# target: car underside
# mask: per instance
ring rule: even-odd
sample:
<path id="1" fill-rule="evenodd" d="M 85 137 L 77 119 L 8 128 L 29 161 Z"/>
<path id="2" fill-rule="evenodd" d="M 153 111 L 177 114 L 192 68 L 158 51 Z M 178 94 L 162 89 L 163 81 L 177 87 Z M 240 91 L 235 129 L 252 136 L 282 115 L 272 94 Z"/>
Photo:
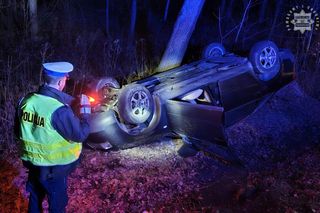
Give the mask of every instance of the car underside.
<path id="1" fill-rule="evenodd" d="M 294 57 L 290 51 L 286 49 L 279 50 L 267 41 L 253 47 L 254 51 L 249 58 L 237 56 L 231 53 L 218 53 L 213 50 L 201 60 L 150 76 L 146 78 L 121 87 L 115 80 L 109 77 L 100 79 L 94 84 L 93 89 L 100 97 L 100 103 L 94 107 L 90 120 L 91 126 L 91 133 L 88 139 L 89 145 L 109 143 L 114 147 L 122 149 L 128 148 L 151 142 L 166 136 L 181 137 L 187 144 L 191 144 L 197 148 L 210 150 L 225 158 L 227 145 L 224 133 L 224 129 L 250 114 L 274 92 L 293 79 L 294 69 Z"/>

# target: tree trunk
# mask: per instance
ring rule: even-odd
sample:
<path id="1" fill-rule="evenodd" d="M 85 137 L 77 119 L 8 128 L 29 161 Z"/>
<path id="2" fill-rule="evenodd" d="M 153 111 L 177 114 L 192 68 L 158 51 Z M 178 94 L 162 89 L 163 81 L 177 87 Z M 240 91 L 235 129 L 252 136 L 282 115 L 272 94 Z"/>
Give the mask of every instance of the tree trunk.
<path id="1" fill-rule="evenodd" d="M 238 41 L 239 36 L 245 22 L 247 15 L 249 11 L 249 9 L 251 5 L 251 0 L 249 0 L 245 6 L 244 4 L 245 9 L 242 19 L 240 23 L 240 25 L 235 39 L 235 43 L 239 42 Z M 243 1 L 244 3 L 246 2 L 244 1 Z"/>
<path id="2" fill-rule="evenodd" d="M 259 23 L 262 23 L 264 21 L 265 17 L 265 15 L 268 3 L 268 0 L 263 0 L 263 2 L 260 8 L 259 17 Z"/>
<path id="3" fill-rule="evenodd" d="M 165 21 L 163 22 L 166 22 L 169 8 L 170 2 L 170 0 L 167 0 L 165 11 L 163 20 Z"/>
<path id="4" fill-rule="evenodd" d="M 230 0 L 230 5 L 229 3 L 227 13 L 226 16 L 227 21 L 228 20 L 232 18 L 233 7 L 235 0 Z"/>
<path id="5" fill-rule="evenodd" d="M 109 0 L 106 0 L 106 34 L 108 38 L 110 36 L 110 32 L 109 19 Z"/>
<path id="6" fill-rule="evenodd" d="M 220 6 L 220 15 L 223 16 L 225 11 L 226 5 L 227 2 L 223 0 L 224 1 L 221 1 L 219 8 Z"/>
<path id="7" fill-rule="evenodd" d="M 38 32 L 38 27 L 37 10 L 37 0 L 28 0 L 29 11 L 30 21 L 30 28 L 31 36 L 32 40 L 36 40 Z"/>
<path id="8" fill-rule="evenodd" d="M 158 71 L 163 71 L 179 66 L 181 63 L 184 55 L 187 48 L 188 43 L 193 32 L 198 18 L 202 9 L 205 0 L 185 0 L 174 27 L 173 32 L 167 46 L 158 68 Z"/>
<path id="9" fill-rule="evenodd" d="M 134 39 L 135 29 L 136 20 L 137 10 L 137 2 L 136 0 L 132 0 L 131 9 L 131 15 L 130 28 L 129 39 L 131 43 Z"/>
<path id="10" fill-rule="evenodd" d="M 270 40 L 272 36 L 276 27 L 277 21 L 280 14 L 281 8 L 282 8 L 283 0 L 278 0 L 276 5 L 276 9 L 272 25 L 269 35 L 269 38 Z"/>

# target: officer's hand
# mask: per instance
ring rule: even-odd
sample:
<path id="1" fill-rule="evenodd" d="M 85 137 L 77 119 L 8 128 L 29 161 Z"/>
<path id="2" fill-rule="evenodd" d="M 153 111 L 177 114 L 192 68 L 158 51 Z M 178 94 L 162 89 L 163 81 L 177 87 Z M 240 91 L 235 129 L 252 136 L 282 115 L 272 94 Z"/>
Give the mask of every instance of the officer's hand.
<path id="1" fill-rule="evenodd" d="M 89 99 L 89 97 L 83 94 L 81 94 L 80 99 L 80 114 L 90 114 L 91 112 L 91 107 Z"/>

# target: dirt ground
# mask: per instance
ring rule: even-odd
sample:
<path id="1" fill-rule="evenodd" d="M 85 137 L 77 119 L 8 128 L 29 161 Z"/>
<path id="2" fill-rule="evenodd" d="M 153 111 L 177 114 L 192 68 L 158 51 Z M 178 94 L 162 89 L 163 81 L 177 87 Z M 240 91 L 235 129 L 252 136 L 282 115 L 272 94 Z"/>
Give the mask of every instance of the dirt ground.
<path id="1" fill-rule="evenodd" d="M 182 142 L 178 140 L 168 140 L 130 149 L 110 152 L 102 152 L 85 149 L 82 162 L 73 174 L 68 178 L 69 184 L 68 193 L 70 198 L 67 212 L 320 212 L 320 206 L 320 152 L 319 147 L 306 149 L 299 155 L 295 155 L 280 163 L 270 170 L 252 172 L 243 167 L 224 164 L 213 159 L 201 151 L 195 157 L 183 158 L 179 157 L 176 152 Z M 0 212 L 27 212 L 27 192 L 25 191 L 26 171 L 16 157 L 12 156 L 1 160 L 0 177 Z M 47 203 L 45 202 L 44 207 L 47 211 Z"/>

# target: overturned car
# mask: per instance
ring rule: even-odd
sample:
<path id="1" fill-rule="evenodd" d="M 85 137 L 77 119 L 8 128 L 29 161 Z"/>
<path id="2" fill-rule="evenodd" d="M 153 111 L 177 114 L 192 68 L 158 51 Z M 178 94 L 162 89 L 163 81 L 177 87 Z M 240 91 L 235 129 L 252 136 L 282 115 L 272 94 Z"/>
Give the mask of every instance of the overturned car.
<path id="1" fill-rule="evenodd" d="M 272 93 L 292 80 L 294 75 L 294 55 L 287 49 L 279 49 L 272 41 L 263 41 L 257 43 L 251 48 L 249 58 L 241 57 L 231 53 L 227 53 L 222 45 L 217 43 L 210 44 L 203 52 L 203 59 L 186 65 L 153 75 L 121 87 L 114 79 L 108 77 L 100 79 L 90 86 L 99 98 L 99 103 L 94 106 L 90 121 L 91 125 L 91 133 L 88 139 L 88 144 L 92 146 L 99 144 L 108 144 L 121 149 L 128 148 L 151 142 L 165 136 L 181 137 L 187 143 L 200 149 L 205 149 L 225 158 L 229 157 L 224 129 L 251 113 Z M 107 145 L 105 149 L 111 147 Z"/>

